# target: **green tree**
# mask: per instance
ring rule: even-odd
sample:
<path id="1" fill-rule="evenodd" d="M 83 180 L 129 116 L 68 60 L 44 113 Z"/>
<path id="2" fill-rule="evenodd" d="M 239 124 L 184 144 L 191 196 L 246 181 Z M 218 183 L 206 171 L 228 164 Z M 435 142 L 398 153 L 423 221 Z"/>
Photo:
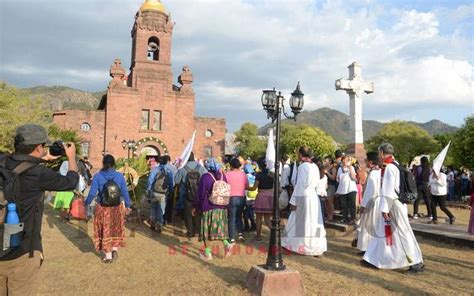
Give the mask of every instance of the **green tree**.
<path id="1" fill-rule="evenodd" d="M 257 159 L 265 155 L 266 147 L 266 141 L 261 137 L 259 137 L 257 133 L 258 129 L 257 125 L 247 122 L 241 126 L 241 128 L 235 133 L 236 137 L 236 147 L 238 154 L 244 157 L 249 157 L 253 159 Z"/>
<path id="2" fill-rule="evenodd" d="M 29 123 L 33 123 L 48 127 L 51 122 L 51 112 L 48 111 L 41 99 L 30 99 L 27 95 L 13 87 L 8 85 L 4 82 L 0 82 L 0 152 L 10 153 L 14 151 L 13 142 L 13 138 L 17 127 L 23 124 Z"/>
<path id="3" fill-rule="evenodd" d="M 401 121 L 394 121 L 388 124 L 387 124 L 373 137 L 367 141 L 367 151 L 376 150 L 381 143 L 388 142 L 394 146 L 396 158 L 403 163 L 408 163 L 416 156 L 422 154 L 428 154 L 440 152 L 440 146 L 438 143 L 428 132 L 421 128 L 409 123 Z"/>
<path id="4" fill-rule="evenodd" d="M 66 142 L 73 142 L 76 147 L 76 151 L 79 155 L 80 151 L 80 146 L 81 138 L 77 132 L 77 131 L 70 129 L 63 129 L 59 128 L 56 124 L 53 124 L 49 126 L 48 131 L 49 136 L 53 141 L 56 140 L 60 140 Z"/>
<path id="5" fill-rule="evenodd" d="M 293 125 L 283 124 L 282 127 L 281 152 L 289 154 L 294 159 L 296 159 L 297 150 L 302 146 L 306 146 L 312 149 L 316 156 L 332 155 L 336 147 L 335 142 L 333 138 L 320 129 L 306 125 Z"/>
<path id="6" fill-rule="evenodd" d="M 453 155 L 456 163 L 460 166 L 468 167 L 470 169 L 474 169 L 474 155 L 473 151 L 474 143 L 474 116 L 472 115 L 465 119 L 464 125 L 455 133 L 452 145 Z"/>

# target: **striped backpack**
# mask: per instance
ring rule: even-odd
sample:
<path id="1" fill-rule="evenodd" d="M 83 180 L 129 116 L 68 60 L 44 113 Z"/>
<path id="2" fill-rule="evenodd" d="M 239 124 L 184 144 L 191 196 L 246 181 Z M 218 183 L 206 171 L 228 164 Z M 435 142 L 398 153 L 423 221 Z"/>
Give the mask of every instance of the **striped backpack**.
<path id="1" fill-rule="evenodd" d="M 226 206 L 229 204 L 230 200 L 230 194 L 231 188 L 229 184 L 223 180 L 223 175 L 221 172 L 221 176 L 220 180 L 216 180 L 212 173 L 209 173 L 214 180 L 214 182 L 212 192 L 210 196 L 209 195 L 209 200 L 211 204 L 221 206 Z"/>

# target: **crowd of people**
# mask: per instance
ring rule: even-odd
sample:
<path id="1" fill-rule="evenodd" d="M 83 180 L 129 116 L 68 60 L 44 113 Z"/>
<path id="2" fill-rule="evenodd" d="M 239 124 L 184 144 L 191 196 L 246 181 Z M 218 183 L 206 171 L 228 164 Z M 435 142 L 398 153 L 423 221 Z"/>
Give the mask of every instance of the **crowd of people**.
<path id="1" fill-rule="evenodd" d="M 360 250 L 361 264 L 382 269 L 396 269 L 408 267 L 411 272 L 423 271 L 423 256 L 408 220 L 420 218 L 419 203 L 424 199 L 431 224 L 438 224 L 437 207 L 446 213 L 452 225 L 456 219 L 445 205 L 446 198 L 450 199 L 453 181 L 457 178 L 455 170 L 450 168 L 438 172 L 431 167 L 427 158 L 421 158 L 421 164 L 409 171 L 395 159 L 393 145 L 384 142 L 376 151 L 368 152 L 364 167 L 355 159 L 338 150 L 331 156 L 316 157 L 308 147 L 300 147 L 295 162 L 287 155 L 282 155 L 279 172 L 268 166 L 263 156 L 256 161 L 236 156 L 226 161 L 215 158 L 198 161 L 192 152 L 186 163 L 172 163 L 169 156 L 149 158 L 150 171 L 141 202 L 149 205 L 149 228 L 159 234 L 167 224 L 183 219 L 188 239 L 196 237 L 204 244 L 200 257 L 204 260 L 213 260 L 210 241 L 224 244 L 225 257 L 231 256 L 237 243 L 249 239 L 263 241 L 262 227 L 271 228 L 276 178 L 279 184 L 278 208 L 285 219 L 281 242 L 282 247 L 299 254 L 319 257 L 327 251 L 325 224 L 330 222 L 354 225 L 358 231 L 352 245 Z M 80 203 L 87 212 L 83 218 L 93 218 L 95 249 L 104 254 L 102 261 L 109 265 L 117 260 L 119 248 L 125 247 L 125 217 L 130 214 L 132 205 L 130 194 L 134 194 L 138 179 L 128 165 L 117 170 L 114 155 L 104 155 L 101 169 L 91 176 L 92 165 L 85 159 L 77 159 L 74 143 L 65 143 L 63 148 L 66 159 L 57 173 L 43 164 L 57 159 L 48 152 L 49 142 L 45 128 L 31 123 L 17 128 L 15 139 L 15 153 L 0 158 L 1 191 L 0 198 L 0 215 L 7 215 L 6 221 L 2 219 L 2 230 L 11 231 L 11 235 L 20 234 L 21 239 L 8 241 L 0 255 L 0 293 L 33 294 L 38 284 L 38 275 L 43 259 L 41 237 L 41 229 L 45 192 L 56 192 L 54 207 L 60 211 L 60 218 L 67 223 L 71 216 L 70 208 L 76 194 L 86 196 Z M 416 181 L 417 198 L 414 202 L 414 214 L 408 215 L 409 189 L 407 180 L 411 175 Z M 472 175 L 463 170 L 463 194 L 471 194 L 471 206 L 474 202 Z M 471 210 L 469 233 L 474 234 L 474 210 Z M 335 211 L 340 211 L 343 219 L 337 220 Z"/>

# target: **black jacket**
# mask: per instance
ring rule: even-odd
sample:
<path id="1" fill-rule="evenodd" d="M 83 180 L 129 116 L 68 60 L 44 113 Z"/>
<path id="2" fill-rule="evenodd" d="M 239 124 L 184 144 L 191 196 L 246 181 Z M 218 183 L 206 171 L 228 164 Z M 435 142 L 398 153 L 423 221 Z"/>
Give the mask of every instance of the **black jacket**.
<path id="1" fill-rule="evenodd" d="M 58 173 L 46 167 L 41 159 L 27 155 L 14 154 L 10 156 L 7 156 L 6 167 L 12 170 L 15 166 L 24 161 L 32 162 L 37 164 L 19 176 L 20 185 L 20 193 L 16 200 L 20 221 L 24 223 L 24 228 L 21 245 L 2 258 L 0 260 L 13 260 L 33 250 L 42 251 L 41 234 L 41 229 L 44 206 L 44 191 L 70 191 L 76 188 L 79 180 L 79 176 L 77 172 L 69 171 L 66 176 L 59 175 Z"/>

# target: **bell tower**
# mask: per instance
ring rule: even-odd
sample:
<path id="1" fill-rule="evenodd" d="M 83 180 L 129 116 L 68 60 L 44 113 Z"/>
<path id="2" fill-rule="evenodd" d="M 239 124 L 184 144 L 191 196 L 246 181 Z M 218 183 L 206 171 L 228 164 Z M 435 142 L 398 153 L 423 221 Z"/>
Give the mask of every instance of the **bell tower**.
<path id="1" fill-rule="evenodd" d="M 151 82 L 166 81 L 172 84 L 171 60 L 171 48 L 173 25 L 170 15 L 166 11 L 164 5 L 158 0 L 145 0 L 136 15 L 134 24 L 131 32 L 132 42 L 131 65 L 131 74 L 129 78 L 129 85 L 136 88 L 143 82 Z"/>

